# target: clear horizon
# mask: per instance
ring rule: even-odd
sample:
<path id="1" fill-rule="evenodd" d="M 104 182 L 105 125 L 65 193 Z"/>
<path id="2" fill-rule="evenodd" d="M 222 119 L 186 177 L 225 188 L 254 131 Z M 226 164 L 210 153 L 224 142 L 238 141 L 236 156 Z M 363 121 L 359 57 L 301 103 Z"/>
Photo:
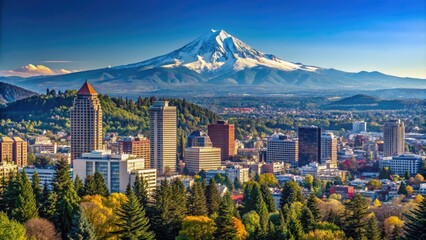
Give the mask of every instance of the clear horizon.
<path id="1" fill-rule="evenodd" d="M 202 5 L 196 2 L 172 3 L 165 1 L 146 2 L 134 1 L 98 4 L 94 1 L 75 1 L 68 3 L 44 0 L 36 3 L 19 0 L 15 1 L 5 0 L 1 4 L 0 65 L 0 76 L 10 71 L 27 66 L 22 70 L 31 73 L 59 74 L 79 70 L 87 70 L 138 62 L 176 50 L 211 29 L 222 29 L 254 48 L 263 52 L 273 54 L 282 59 L 288 61 L 352 72 L 365 71 L 378 71 L 386 74 L 404 77 L 426 78 L 426 3 L 422 1 L 358 1 L 354 2 L 324 1 L 317 3 L 303 1 L 282 3 L 278 1 L 267 4 L 260 2 L 234 2 L 207 1 Z"/>

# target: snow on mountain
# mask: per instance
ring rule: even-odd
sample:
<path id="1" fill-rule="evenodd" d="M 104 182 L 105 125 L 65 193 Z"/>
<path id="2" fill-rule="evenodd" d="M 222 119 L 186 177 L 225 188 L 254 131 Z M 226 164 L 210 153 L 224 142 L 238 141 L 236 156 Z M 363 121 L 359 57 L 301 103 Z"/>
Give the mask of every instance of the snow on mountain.
<path id="1" fill-rule="evenodd" d="M 311 71 L 315 71 L 319 68 L 289 62 L 282 60 L 271 54 L 266 54 L 255 49 L 229 34 L 223 30 L 213 30 L 203 35 L 179 49 L 164 55 L 144 61 L 138 63 L 115 67 L 116 69 L 125 68 L 134 68 L 149 69 L 155 67 L 171 68 L 179 66 L 185 67 L 198 73 L 215 72 L 225 70 L 242 70 L 246 68 L 251 68 L 261 66 L 287 71 L 300 70 Z"/>

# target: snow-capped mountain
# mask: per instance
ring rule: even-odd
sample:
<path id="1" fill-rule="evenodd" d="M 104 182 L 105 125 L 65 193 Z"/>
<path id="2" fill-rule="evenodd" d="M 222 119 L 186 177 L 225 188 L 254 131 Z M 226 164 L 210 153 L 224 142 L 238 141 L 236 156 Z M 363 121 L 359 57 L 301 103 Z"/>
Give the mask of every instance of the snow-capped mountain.
<path id="1" fill-rule="evenodd" d="M 79 88 L 86 79 L 94 85 L 99 92 L 104 93 L 123 95 L 138 95 L 144 92 L 170 92 L 195 90 L 201 92 L 212 93 L 231 90 L 237 92 L 240 87 L 253 92 L 261 88 L 263 92 L 267 91 L 276 92 L 292 90 L 353 90 L 357 89 L 369 90 L 391 88 L 426 88 L 426 79 L 403 78 L 387 75 L 377 72 L 365 72 L 351 73 L 333 69 L 323 68 L 285 61 L 271 54 L 267 54 L 257 50 L 222 30 L 212 30 L 182 47 L 167 54 L 137 63 L 54 76 L 41 76 L 22 79 L 14 77 L 6 78 L 0 76 L 0 80 L 41 92 L 48 88 L 62 89 Z"/>

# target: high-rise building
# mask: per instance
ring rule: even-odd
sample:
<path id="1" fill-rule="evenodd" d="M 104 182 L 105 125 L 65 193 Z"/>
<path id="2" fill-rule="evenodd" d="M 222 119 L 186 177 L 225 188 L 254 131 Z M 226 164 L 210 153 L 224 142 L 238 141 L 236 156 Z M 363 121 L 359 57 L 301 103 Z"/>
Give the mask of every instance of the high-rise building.
<path id="1" fill-rule="evenodd" d="M 26 166 L 27 164 L 27 155 L 28 149 L 27 142 L 22 139 L 19 137 L 15 137 L 11 138 L 7 137 L 0 137 L 0 163 L 5 163 L 17 165 L 17 167 L 21 168 Z"/>
<path id="2" fill-rule="evenodd" d="M 228 124 L 227 121 L 220 120 L 217 123 L 208 125 L 208 134 L 212 142 L 213 147 L 217 147 L 221 149 L 221 160 L 224 161 L 229 159 L 229 157 L 236 155 L 235 142 L 235 128 L 234 124 Z"/>
<path id="3" fill-rule="evenodd" d="M 321 162 L 331 161 L 332 163 L 336 163 L 337 161 L 337 139 L 334 135 L 334 134 L 330 132 L 326 132 L 321 135 Z"/>
<path id="4" fill-rule="evenodd" d="M 367 123 L 364 121 L 356 121 L 353 123 L 353 127 L 352 131 L 353 133 L 357 133 L 366 132 L 367 130 Z"/>
<path id="5" fill-rule="evenodd" d="M 303 127 L 299 127 L 298 130 L 299 151 L 298 158 L 298 166 L 301 167 L 307 165 L 311 162 L 316 162 L 321 163 L 321 128 L 314 126 L 305 126 Z"/>
<path id="6" fill-rule="evenodd" d="M 384 123 L 383 141 L 384 141 L 383 149 L 383 153 L 384 157 L 393 156 L 399 155 L 404 153 L 405 149 L 405 140 L 404 142 L 405 134 L 405 128 L 404 124 L 405 123 L 400 120 L 395 120 L 391 121 L 388 121 Z"/>
<path id="7" fill-rule="evenodd" d="M 150 168 L 150 140 L 145 138 L 139 137 L 134 138 L 132 137 L 128 137 L 126 138 L 122 138 L 124 139 L 118 141 L 118 151 L 119 153 L 123 153 L 135 155 L 139 158 L 143 158 L 145 163 L 145 168 L 148 169 Z"/>
<path id="8" fill-rule="evenodd" d="M 266 158 L 269 163 L 278 161 L 288 163 L 296 163 L 298 160 L 298 141 L 296 140 L 288 139 L 286 135 L 280 134 L 275 134 L 268 139 L 267 144 Z"/>
<path id="9" fill-rule="evenodd" d="M 210 170 L 214 170 L 218 169 L 221 165 L 221 149 L 213 147 L 190 147 L 185 149 L 185 158 L 184 158 L 187 170 L 191 173 L 197 174 L 201 169 L 207 171 Z"/>
<path id="10" fill-rule="evenodd" d="M 168 101 L 155 101 L 150 107 L 149 111 L 150 115 L 150 133 L 151 155 L 150 162 L 151 160 L 151 168 L 157 169 L 157 175 L 162 176 L 165 172 L 174 173 L 176 172 L 176 139 L 177 129 L 176 106 L 168 106 Z"/>
<path id="11" fill-rule="evenodd" d="M 187 139 L 187 143 L 186 147 L 188 148 L 193 147 L 212 147 L 212 143 L 210 138 L 204 131 L 200 130 L 195 130 L 197 131 L 194 131 L 189 135 Z"/>
<path id="12" fill-rule="evenodd" d="M 75 98 L 73 106 L 70 110 L 71 134 L 71 161 L 85 153 L 91 152 L 93 150 L 98 150 L 102 149 L 102 111 L 100 102 L 98 98 L 98 94 L 90 84 L 86 81 L 79 91 L 77 93 L 77 97 Z"/>

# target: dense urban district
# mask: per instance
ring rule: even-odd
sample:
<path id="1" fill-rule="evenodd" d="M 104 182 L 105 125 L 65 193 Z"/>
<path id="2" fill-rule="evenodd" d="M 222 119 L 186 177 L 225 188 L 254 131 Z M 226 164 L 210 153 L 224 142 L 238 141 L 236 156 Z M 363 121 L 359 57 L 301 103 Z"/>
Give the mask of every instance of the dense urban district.
<path id="1" fill-rule="evenodd" d="M 384 100 L 364 95 L 345 98 L 280 96 L 270 97 L 240 97 L 172 99 L 150 97 L 131 99 L 98 94 L 93 86 L 86 81 L 79 90 L 68 90 L 64 92 L 48 89 L 45 94 L 34 94 L 16 101 L 10 101 L 0 106 L 0 239 L 206 239 L 292 239 L 296 240 L 383 239 L 426 239 L 426 154 L 426 105 L 424 100 Z"/>

